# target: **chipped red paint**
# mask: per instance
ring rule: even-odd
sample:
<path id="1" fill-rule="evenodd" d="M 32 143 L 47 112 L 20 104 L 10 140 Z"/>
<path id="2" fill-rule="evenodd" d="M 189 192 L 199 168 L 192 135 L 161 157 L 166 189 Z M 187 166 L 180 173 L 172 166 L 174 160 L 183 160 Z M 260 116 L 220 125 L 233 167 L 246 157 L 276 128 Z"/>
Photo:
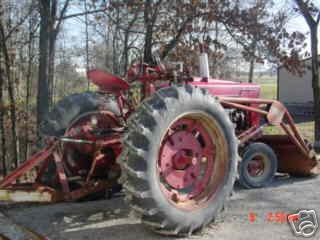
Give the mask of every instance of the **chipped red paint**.
<path id="1" fill-rule="evenodd" d="M 45 149 L 34 155 L 0 182 L 0 188 L 14 190 L 20 188 L 16 183 L 19 178 L 35 167 L 39 167 L 35 182 L 31 183 L 31 191 L 41 191 L 50 189 L 53 201 L 68 200 L 75 200 L 94 192 L 100 191 L 113 185 L 114 181 L 95 180 L 95 177 L 106 175 L 106 170 L 111 169 L 117 171 L 118 166 L 116 160 L 122 150 L 121 139 L 124 133 L 128 117 L 134 112 L 134 107 L 127 98 L 126 92 L 129 88 L 129 83 L 122 79 L 109 73 L 98 70 L 92 70 L 87 73 L 89 79 L 98 86 L 100 91 L 114 94 L 120 110 L 120 116 L 116 116 L 110 112 L 102 111 L 95 113 L 98 121 L 97 127 L 103 130 L 111 129 L 110 135 L 99 136 L 93 133 L 93 127 L 90 119 L 94 113 L 82 117 L 72 124 L 66 132 L 65 139 L 57 139 L 50 141 Z M 129 81 L 140 81 L 143 85 L 143 98 L 146 98 L 161 88 L 169 86 L 174 82 L 184 83 L 205 89 L 219 100 L 222 106 L 228 109 L 235 109 L 240 110 L 248 116 L 248 126 L 237 133 L 241 146 L 249 141 L 260 141 L 265 142 L 271 146 L 279 156 L 279 171 L 288 173 L 309 175 L 313 173 L 318 174 L 320 170 L 318 162 L 312 148 L 305 141 L 297 129 L 289 112 L 280 102 L 273 100 L 259 99 L 260 93 L 260 85 L 209 78 L 205 79 L 189 76 L 189 71 L 179 73 L 167 71 L 164 66 L 152 67 L 146 64 L 135 64 L 128 72 L 127 77 Z M 209 191 L 208 197 L 217 189 L 208 189 L 208 182 L 215 168 L 215 157 L 220 149 L 215 149 L 215 143 L 209 135 L 206 128 L 194 119 L 186 118 L 181 118 L 171 126 L 163 140 L 158 161 L 158 173 L 163 180 L 162 188 L 168 199 L 175 201 L 185 201 L 195 199 L 204 191 Z M 50 160 L 54 162 L 56 167 L 57 182 L 62 186 L 62 191 L 44 186 L 41 181 L 42 177 L 48 168 Z M 262 131 L 268 124 L 282 128 L 287 135 L 275 136 L 265 136 Z M 75 190 L 70 185 L 68 175 L 84 177 L 85 182 Z M 67 152 L 74 149 L 80 153 L 78 157 L 72 161 L 68 160 Z M 201 135 L 201 142 L 193 133 Z M 261 125 L 261 118 L 267 121 Z M 109 151 L 103 152 L 107 149 L 112 150 L 112 155 Z M 183 124 L 185 128 L 178 129 Z M 183 193 L 179 189 L 188 191 Z M 256 170 L 254 165 L 252 171 Z"/>
<path id="2" fill-rule="evenodd" d="M 162 189 L 168 199 L 176 198 L 176 200 L 182 201 L 186 201 L 194 199 L 199 195 L 203 193 L 208 183 L 213 171 L 215 155 L 215 145 L 204 126 L 195 120 L 188 118 L 181 118 L 172 124 L 162 143 L 158 163 L 158 174 L 163 178 Z M 200 135 L 202 140 L 200 142 L 199 140 Z M 213 194 L 208 193 L 209 196 Z"/>

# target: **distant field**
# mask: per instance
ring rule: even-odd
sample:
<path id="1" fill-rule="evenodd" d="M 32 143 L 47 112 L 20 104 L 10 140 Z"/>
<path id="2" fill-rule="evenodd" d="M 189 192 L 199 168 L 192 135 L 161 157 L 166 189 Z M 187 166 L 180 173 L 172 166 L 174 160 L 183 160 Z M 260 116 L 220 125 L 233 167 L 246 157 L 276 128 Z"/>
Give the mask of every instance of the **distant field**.
<path id="1" fill-rule="evenodd" d="M 256 83 L 276 83 L 277 79 L 277 76 L 275 75 L 262 75 L 256 74 L 255 76 L 254 74 L 253 82 Z M 242 76 L 235 78 L 238 80 L 243 82 L 247 82 L 248 80 L 248 76 L 246 75 L 242 75 Z"/>
<path id="2" fill-rule="evenodd" d="M 272 99 L 276 99 L 277 97 L 277 85 L 274 83 L 260 83 L 261 87 L 261 97 L 263 98 Z"/>
<path id="3" fill-rule="evenodd" d="M 303 136 L 305 138 L 312 142 L 314 141 L 314 123 L 313 121 L 309 121 L 309 122 L 298 123 L 295 125 L 299 128 L 298 129 Z M 285 134 L 280 128 L 272 126 L 271 126 L 264 128 L 264 133 L 273 135 L 276 134 Z"/>

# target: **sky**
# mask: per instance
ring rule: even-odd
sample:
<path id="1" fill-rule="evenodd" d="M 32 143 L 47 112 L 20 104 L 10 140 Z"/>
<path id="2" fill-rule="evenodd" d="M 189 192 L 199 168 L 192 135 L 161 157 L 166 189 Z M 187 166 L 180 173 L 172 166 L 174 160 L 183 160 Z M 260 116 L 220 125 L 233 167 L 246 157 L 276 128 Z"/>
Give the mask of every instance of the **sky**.
<path id="1" fill-rule="evenodd" d="M 69 19 L 64 25 L 65 33 L 63 37 L 66 47 L 71 47 L 75 45 L 81 45 L 81 43 L 85 44 L 85 27 L 83 23 L 77 19 Z M 308 25 L 307 25 L 305 20 L 302 16 L 296 13 L 291 18 L 287 25 L 288 32 L 299 31 L 306 34 L 307 40 L 306 39 L 307 47 L 306 51 L 310 52 L 310 37 Z M 281 8 L 286 9 L 292 9 L 293 3 L 294 0 L 275 0 L 275 8 L 277 9 Z M 82 11 L 76 8 L 71 8 L 68 13 L 68 14 L 77 12 Z M 314 4 L 320 8 L 320 0 L 313 0 Z M 318 35 L 320 41 L 320 26 L 319 28 Z M 320 43 L 318 48 L 320 53 Z M 82 62 L 79 58 L 78 60 Z M 84 58 L 83 61 L 84 63 Z"/>
<path id="2" fill-rule="evenodd" d="M 295 13 L 293 17 L 290 20 L 287 25 L 287 30 L 291 32 L 295 31 L 299 31 L 306 34 L 307 35 L 307 39 L 306 41 L 308 45 L 307 48 L 307 49 L 310 53 L 310 39 L 309 28 L 304 18 L 300 14 L 296 13 Z M 276 7 L 283 8 L 291 8 L 296 4 L 292 3 L 295 1 L 294 0 L 275 0 L 276 6 Z M 320 9 L 320 0 L 313 0 L 312 2 Z M 320 27 L 318 30 L 318 39 L 320 39 Z M 320 43 L 318 47 L 318 48 L 320 52 Z"/>
<path id="3" fill-rule="evenodd" d="M 291 19 L 289 23 L 288 24 L 288 28 L 287 26 L 288 31 L 299 31 L 306 34 L 307 36 L 306 43 L 307 41 L 307 49 L 310 53 L 310 39 L 309 28 L 305 20 L 302 16 L 296 16 L 295 18 Z M 318 39 L 320 39 L 320 27 L 318 30 Z M 320 53 L 320 45 L 319 43 L 318 50 Z"/>

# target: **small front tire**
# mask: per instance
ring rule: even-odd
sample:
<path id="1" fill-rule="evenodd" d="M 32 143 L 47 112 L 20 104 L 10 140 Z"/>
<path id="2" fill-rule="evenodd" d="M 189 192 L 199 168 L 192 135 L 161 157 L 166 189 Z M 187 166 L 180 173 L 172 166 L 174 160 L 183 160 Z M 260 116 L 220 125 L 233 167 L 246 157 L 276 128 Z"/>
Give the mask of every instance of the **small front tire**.
<path id="1" fill-rule="evenodd" d="M 268 186 L 273 180 L 274 176 L 277 171 L 278 162 L 277 157 L 272 148 L 266 144 L 262 143 L 253 143 L 249 144 L 242 155 L 242 159 L 239 165 L 239 183 L 244 187 L 248 189 L 253 188 L 260 188 Z"/>

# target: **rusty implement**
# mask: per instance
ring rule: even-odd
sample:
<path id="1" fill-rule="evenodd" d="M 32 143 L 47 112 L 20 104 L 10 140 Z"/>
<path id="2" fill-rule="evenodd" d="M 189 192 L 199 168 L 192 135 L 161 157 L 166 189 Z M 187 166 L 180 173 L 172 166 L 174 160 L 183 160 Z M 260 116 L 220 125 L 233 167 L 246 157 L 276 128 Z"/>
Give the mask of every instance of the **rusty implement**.
<path id="1" fill-rule="evenodd" d="M 93 162 L 90 168 L 90 174 L 85 179 L 81 179 L 77 182 L 73 178 L 69 176 L 60 149 L 60 144 L 62 140 L 58 139 L 49 143 L 47 147 L 32 156 L 19 167 L 6 176 L 0 182 L 0 201 L 9 202 L 31 202 L 48 203 L 64 201 L 75 201 L 86 197 L 92 194 L 106 191 L 113 188 L 118 183 L 112 179 L 96 179 L 92 177 L 92 173 L 94 172 L 96 167 L 95 162 Z M 50 184 L 42 179 L 43 177 L 48 170 L 49 165 L 54 165 L 55 172 L 50 174 L 53 175 L 54 183 Z M 31 171 L 36 176 L 32 179 L 24 180 L 21 178 L 31 173 Z M 94 142 L 95 146 L 99 146 L 99 144 L 108 144 L 108 142 Z M 119 140 L 113 139 L 112 145 L 116 142 L 119 143 Z M 74 142 L 80 142 L 77 138 Z M 72 139 L 67 140 L 72 142 Z"/>
<path id="2" fill-rule="evenodd" d="M 20 177 L 31 171 L 34 168 L 48 161 L 56 147 L 57 143 L 52 143 L 44 149 L 34 155 L 20 166 L 4 178 L 0 183 L 0 201 L 17 202 L 53 202 L 59 199 L 59 193 L 55 190 L 47 186 L 42 185 L 36 182 L 30 183 L 27 182 L 23 183 L 19 183 Z"/>
<path id="3" fill-rule="evenodd" d="M 12 185 L 10 188 L 4 189 L 0 189 L 0 201 L 11 202 L 42 202 L 40 203 L 54 202 L 58 200 L 58 196 L 59 194 L 53 189 L 43 186 L 34 186 L 34 184 L 25 185 L 21 185 L 15 184 L 16 185 Z"/>
<path id="4" fill-rule="evenodd" d="M 240 145 L 246 144 L 248 142 L 262 142 L 268 144 L 275 152 L 278 158 L 278 172 L 287 173 L 296 176 L 311 176 L 320 174 L 320 163 L 319 158 L 316 154 L 311 144 L 304 139 L 297 128 L 292 117 L 286 108 L 281 102 L 274 100 L 247 98 L 220 97 L 221 104 L 227 108 L 230 107 L 240 109 L 244 111 L 253 112 L 262 116 L 262 125 L 253 126 L 247 130 L 239 134 Z M 285 134 L 281 135 L 265 135 L 263 129 L 268 126 L 275 126 L 281 128 Z"/>

